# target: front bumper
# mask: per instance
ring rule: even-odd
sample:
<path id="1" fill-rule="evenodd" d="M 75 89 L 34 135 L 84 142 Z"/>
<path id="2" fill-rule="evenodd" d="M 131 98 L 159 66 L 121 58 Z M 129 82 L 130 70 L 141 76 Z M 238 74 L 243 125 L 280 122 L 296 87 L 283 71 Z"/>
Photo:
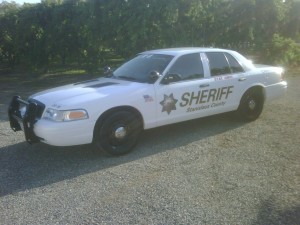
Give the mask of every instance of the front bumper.
<path id="1" fill-rule="evenodd" d="M 37 119 L 40 109 L 41 105 L 40 105 L 36 102 L 29 102 L 21 99 L 20 96 L 14 96 L 9 106 L 8 113 L 11 128 L 15 131 L 15 132 L 23 129 L 25 134 L 25 138 L 27 142 L 31 144 L 39 142 L 42 139 L 34 133 L 34 124 L 36 123 Z M 21 105 L 24 105 L 26 108 L 25 114 L 22 116 L 20 109 Z"/>
<path id="2" fill-rule="evenodd" d="M 41 118 L 44 110 L 46 106 L 40 102 L 33 99 L 29 99 L 28 101 L 21 100 L 20 96 L 14 96 L 9 106 L 8 113 L 11 128 L 15 131 L 23 130 L 25 134 L 25 140 L 31 144 L 39 142 L 44 142 L 44 143 L 56 146 L 67 146 L 85 144 L 91 143 L 93 139 L 93 132 L 95 124 L 95 121 L 89 120 L 81 120 L 69 122 L 55 122 L 47 120 Z M 23 105 L 26 108 L 25 113 L 20 111 Z"/>
<path id="3" fill-rule="evenodd" d="M 75 145 L 88 144 L 92 142 L 93 138 L 93 132 L 95 124 L 95 121 L 89 120 L 82 120 L 67 122 L 56 122 L 44 119 L 39 119 L 34 125 L 34 132 L 37 136 L 41 137 L 41 142 L 54 146 L 71 146 Z"/>

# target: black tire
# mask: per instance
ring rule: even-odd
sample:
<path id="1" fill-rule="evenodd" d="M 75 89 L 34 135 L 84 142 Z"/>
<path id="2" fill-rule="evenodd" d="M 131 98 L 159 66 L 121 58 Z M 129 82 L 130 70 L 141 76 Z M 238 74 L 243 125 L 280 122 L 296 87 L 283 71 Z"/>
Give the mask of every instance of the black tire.
<path id="1" fill-rule="evenodd" d="M 256 120 L 260 115 L 263 109 L 264 101 L 263 95 L 261 91 L 261 90 L 254 88 L 245 92 L 240 102 L 240 104 L 237 111 L 238 115 L 243 121 L 247 121 L 248 122 Z"/>
<path id="2" fill-rule="evenodd" d="M 142 129 L 141 123 L 139 118 L 134 114 L 128 111 L 120 111 L 113 113 L 109 116 L 104 119 L 101 123 L 97 123 L 95 130 L 94 143 L 97 147 L 112 155 L 122 155 L 127 153 L 134 148 L 137 142 L 140 133 Z"/>

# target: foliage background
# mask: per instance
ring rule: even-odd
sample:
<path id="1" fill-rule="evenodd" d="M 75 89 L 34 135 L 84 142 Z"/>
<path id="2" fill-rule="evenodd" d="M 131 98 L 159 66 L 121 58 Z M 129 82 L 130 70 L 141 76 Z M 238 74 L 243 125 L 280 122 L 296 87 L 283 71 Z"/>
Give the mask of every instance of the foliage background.
<path id="1" fill-rule="evenodd" d="M 290 66 L 300 66 L 300 1 L 295 0 L 172 0 L 44 0 L 38 4 L 25 4 L 21 6 L 15 3 L 1 2 L 0 7 L 0 68 L 21 68 L 26 71 L 35 70 L 47 70 L 52 67 L 67 66 L 73 66 L 90 71 L 94 71 L 108 63 L 117 63 L 124 58 L 130 57 L 139 52 L 150 49 L 189 46 L 208 46 L 234 49 L 248 55 L 258 57 L 260 63 L 269 63 Z"/>

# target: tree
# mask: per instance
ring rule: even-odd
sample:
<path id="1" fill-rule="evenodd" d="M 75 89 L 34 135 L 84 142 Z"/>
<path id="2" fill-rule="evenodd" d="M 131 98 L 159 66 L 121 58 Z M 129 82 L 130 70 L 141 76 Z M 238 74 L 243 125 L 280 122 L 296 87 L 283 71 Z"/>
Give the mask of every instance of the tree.
<path id="1" fill-rule="evenodd" d="M 300 2 L 295 0 L 239 0 L 171 0 L 76 0 L 44 0 L 38 4 L 25 4 L 21 6 L 14 3 L 2 2 L 0 6 L 0 54 L 1 64 L 6 64 L 12 67 L 16 65 L 28 66 L 28 68 L 46 68 L 50 65 L 80 65 L 92 71 L 105 62 L 108 57 L 128 57 L 138 52 L 150 49 L 158 48 L 188 46 L 213 46 L 238 49 L 271 52 L 270 47 L 277 47 L 271 44 L 275 34 L 300 42 Z"/>

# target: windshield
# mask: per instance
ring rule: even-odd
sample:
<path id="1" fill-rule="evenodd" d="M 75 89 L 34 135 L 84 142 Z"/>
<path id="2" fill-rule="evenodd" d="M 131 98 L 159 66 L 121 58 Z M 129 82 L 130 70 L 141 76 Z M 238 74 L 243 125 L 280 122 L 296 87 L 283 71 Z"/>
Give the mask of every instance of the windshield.
<path id="1" fill-rule="evenodd" d="M 151 83 L 150 73 L 153 72 L 158 72 L 159 74 L 163 74 L 162 73 L 170 62 L 172 60 L 173 56 L 169 55 L 157 54 L 141 54 L 139 55 L 127 62 L 117 69 L 112 74 L 115 78 L 124 79 L 140 82 L 147 83 L 147 82 Z"/>

